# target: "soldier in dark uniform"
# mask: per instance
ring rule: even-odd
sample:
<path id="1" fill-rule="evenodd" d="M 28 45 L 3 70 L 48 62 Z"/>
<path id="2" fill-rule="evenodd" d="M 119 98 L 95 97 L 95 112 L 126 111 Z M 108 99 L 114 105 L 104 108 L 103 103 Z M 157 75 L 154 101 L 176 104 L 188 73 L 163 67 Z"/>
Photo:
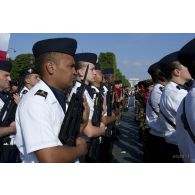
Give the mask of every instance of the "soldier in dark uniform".
<path id="1" fill-rule="evenodd" d="M 16 162 L 16 157 L 18 153 L 18 151 L 14 143 L 14 140 L 10 140 L 9 135 L 11 135 L 15 134 L 16 130 L 16 128 L 14 120 L 13 120 L 10 125 L 11 126 L 3 127 L 1 126 L 0 128 L 0 162 Z M 0 120 L 1 125 L 4 118 L 6 113 L 6 112 L 3 111 L 6 110 L 4 106 L 8 99 L 7 92 L 10 88 L 10 82 L 11 80 L 10 73 L 12 66 L 11 62 L 9 61 L 0 61 L 0 109 L 1 113 L 0 111 L 1 118 L 0 116 L 1 122 Z"/>
<path id="2" fill-rule="evenodd" d="M 114 104 L 114 69 L 112 68 L 107 68 L 103 70 L 104 79 L 106 100 L 107 112 L 107 116 L 111 116 L 116 117 L 118 116 L 118 112 L 117 114 Z M 107 127 L 107 129 L 104 138 L 104 149 L 102 153 L 102 162 L 111 162 L 112 158 L 113 141 L 114 141 L 116 128 L 115 123 L 115 121 L 112 121 L 114 122 L 108 124 Z"/>
<path id="3" fill-rule="evenodd" d="M 87 135 L 87 139 L 89 143 L 89 149 L 88 153 L 83 160 L 82 158 L 80 162 L 94 162 L 94 158 L 96 158 L 92 156 L 95 155 L 91 146 L 95 141 L 93 142 L 98 137 L 105 134 L 105 128 L 106 128 L 104 123 L 100 121 L 98 126 L 93 123 L 92 120 L 94 112 L 94 95 L 95 95 L 94 91 L 91 87 L 91 84 L 95 81 L 95 77 L 96 73 L 95 66 L 97 59 L 97 55 L 93 53 L 80 53 L 75 55 L 76 66 L 77 76 L 77 80 L 70 94 L 69 101 L 71 98 L 73 93 L 76 93 L 78 87 L 80 87 L 81 83 L 80 83 L 82 79 L 83 79 L 88 65 L 89 65 L 88 73 L 87 74 L 85 84 L 86 84 L 86 88 L 84 92 L 84 96 L 85 96 L 87 101 L 90 108 L 89 120 L 87 126 L 85 127 L 83 132 L 86 137 Z"/>
<path id="4" fill-rule="evenodd" d="M 24 86 L 20 93 L 20 97 L 21 97 L 25 94 L 34 86 L 40 81 L 40 76 L 36 73 L 35 69 L 31 68 L 26 68 L 22 70 L 21 69 L 20 75 L 20 79 L 22 79 L 23 85 Z"/>
<path id="5" fill-rule="evenodd" d="M 106 98 L 105 89 L 103 83 L 103 76 L 101 68 L 99 63 L 96 63 L 95 67 L 96 73 L 95 80 L 96 81 L 92 82 L 92 87 L 95 91 L 94 98 L 94 111 L 92 119 L 92 124 L 93 122 L 93 121 L 99 125 L 101 121 L 106 125 L 108 125 L 112 123 L 116 120 L 115 114 L 113 113 L 112 112 L 112 116 L 107 116 L 106 103 Z M 99 136 L 96 140 L 94 146 L 95 149 L 94 150 L 96 158 L 95 162 L 104 162 L 104 155 L 101 154 L 104 154 L 104 149 L 105 151 L 103 140 L 104 142 L 104 138 L 103 136 Z M 99 122 L 97 123 L 97 119 Z"/>

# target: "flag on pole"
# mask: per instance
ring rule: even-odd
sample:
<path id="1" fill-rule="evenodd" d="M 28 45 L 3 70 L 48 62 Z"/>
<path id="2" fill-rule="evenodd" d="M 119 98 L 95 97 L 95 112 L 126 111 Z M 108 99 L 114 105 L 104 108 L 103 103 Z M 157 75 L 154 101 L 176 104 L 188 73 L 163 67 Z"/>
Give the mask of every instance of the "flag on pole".
<path id="1" fill-rule="evenodd" d="M 0 60 L 4 60 L 3 61 L 7 60 L 6 56 L 7 56 L 9 41 L 10 37 L 10 33 L 0 33 Z"/>

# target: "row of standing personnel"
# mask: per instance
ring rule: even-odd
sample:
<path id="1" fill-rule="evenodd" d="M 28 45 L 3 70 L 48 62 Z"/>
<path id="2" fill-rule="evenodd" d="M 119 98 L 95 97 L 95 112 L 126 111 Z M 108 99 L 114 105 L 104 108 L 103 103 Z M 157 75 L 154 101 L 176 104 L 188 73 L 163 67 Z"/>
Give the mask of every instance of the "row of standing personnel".
<path id="1" fill-rule="evenodd" d="M 76 40 L 68 38 L 58 38 L 56 39 L 49 39 L 40 41 L 34 44 L 33 49 L 33 53 L 35 57 L 35 65 L 39 75 L 31 69 L 23 70 L 22 82 L 25 86 L 20 93 L 20 99 L 16 94 L 12 97 L 11 101 L 15 103 L 19 102 L 16 113 L 15 122 L 10 121 L 10 126 L 4 127 L 0 127 L 0 133 L 7 128 L 6 132 L 1 134 L 1 162 L 79 162 L 110 162 L 112 155 L 113 136 L 116 130 L 115 123 L 117 117 L 118 109 L 114 100 L 113 69 L 105 69 L 102 74 L 101 66 L 97 63 L 97 55 L 93 53 L 85 53 L 75 54 L 77 46 Z M 1 61 L 0 64 L 0 71 L 6 72 L 7 86 L 10 79 L 10 73 L 11 66 L 10 62 Z M 71 126 L 63 125 L 67 128 L 64 134 L 62 126 L 63 122 L 68 120 Z M 61 135 L 66 135 L 71 142 L 63 142 L 64 139 Z M 1 108 L 5 105 L 6 99 L 2 104 Z M 9 70 L 4 69 L 9 64 Z M 69 88 L 68 95 L 65 95 L 64 90 L 66 93 Z M 10 112 L 6 109 L 5 115 Z M 6 116 L 1 117 L 2 122 Z M 8 136 L 10 133 L 15 135 Z M 67 117 L 70 113 L 71 117 Z M 76 100 L 73 103 L 72 99 Z M 18 156 L 18 149 L 20 154 Z"/>
<path id="2" fill-rule="evenodd" d="M 144 162 L 169 162 L 167 163 L 175 162 L 195 162 L 195 114 L 194 110 L 195 102 L 194 93 L 195 83 L 193 79 L 195 78 L 195 38 L 185 45 L 178 51 L 171 53 L 164 57 L 159 61 L 153 64 L 149 67 L 148 72 L 151 76 L 154 83 L 154 86 L 148 98 L 146 106 L 146 120 L 149 127 L 149 132 L 146 137 L 144 143 Z"/>

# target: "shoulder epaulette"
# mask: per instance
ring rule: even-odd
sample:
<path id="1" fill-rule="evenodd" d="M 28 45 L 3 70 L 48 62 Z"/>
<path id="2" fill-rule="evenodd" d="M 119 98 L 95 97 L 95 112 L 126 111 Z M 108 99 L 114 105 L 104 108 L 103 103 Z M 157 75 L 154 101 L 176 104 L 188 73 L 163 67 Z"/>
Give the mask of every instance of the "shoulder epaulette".
<path id="1" fill-rule="evenodd" d="M 177 85 L 176 88 L 180 90 L 181 89 L 187 90 L 188 89 L 187 86 L 183 85 Z"/>
<path id="2" fill-rule="evenodd" d="M 92 91 L 93 95 L 97 93 L 96 89 L 94 88 L 92 88 Z"/>
<path id="3" fill-rule="evenodd" d="M 164 87 L 159 87 L 160 91 L 162 92 L 164 89 Z"/>
<path id="4" fill-rule="evenodd" d="M 24 94 L 25 94 L 29 91 L 25 90 L 21 93 Z"/>
<path id="5" fill-rule="evenodd" d="M 47 92 L 42 90 L 38 90 L 35 94 L 36 95 L 38 95 L 46 98 L 44 99 L 46 99 L 48 93 Z"/>

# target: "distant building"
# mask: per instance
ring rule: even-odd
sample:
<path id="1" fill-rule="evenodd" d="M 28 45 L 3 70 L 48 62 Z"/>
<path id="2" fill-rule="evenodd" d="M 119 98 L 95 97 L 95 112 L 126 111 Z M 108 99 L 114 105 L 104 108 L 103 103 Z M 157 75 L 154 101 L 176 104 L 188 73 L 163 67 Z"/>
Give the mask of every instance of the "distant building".
<path id="1" fill-rule="evenodd" d="M 129 82 L 131 85 L 131 87 L 133 87 L 138 84 L 139 80 L 140 82 L 139 78 L 131 78 L 130 77 Z"/>

